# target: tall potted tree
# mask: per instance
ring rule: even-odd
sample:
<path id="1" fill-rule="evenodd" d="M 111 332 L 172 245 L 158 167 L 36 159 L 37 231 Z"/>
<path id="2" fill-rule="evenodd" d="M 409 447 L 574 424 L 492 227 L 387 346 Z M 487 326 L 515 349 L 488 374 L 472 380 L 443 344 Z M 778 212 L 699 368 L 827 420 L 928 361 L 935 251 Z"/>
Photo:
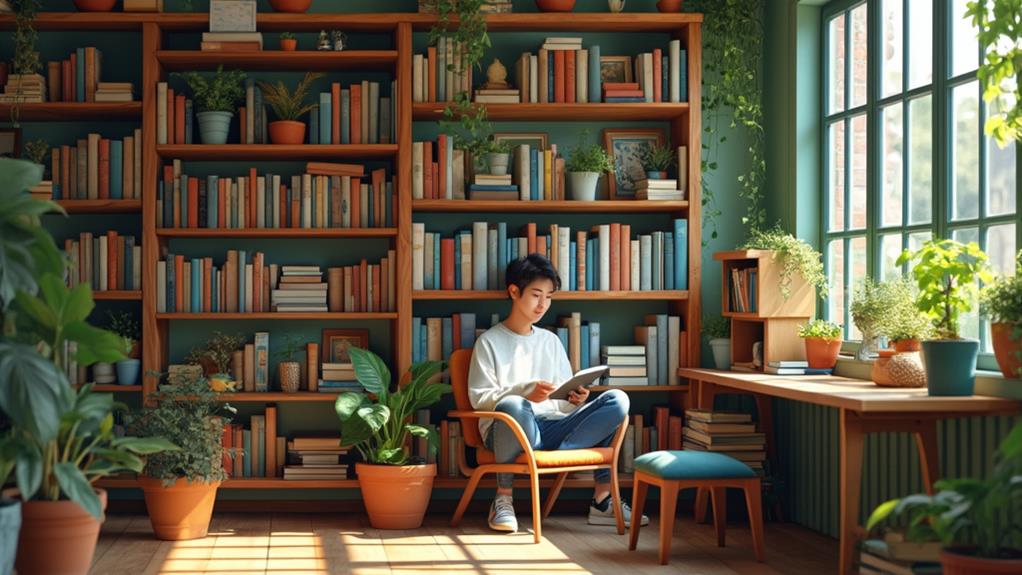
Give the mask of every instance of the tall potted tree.
<path id="1" fill-rule="evenodd" d="M 430 498 L 436 464 L 424 464 L 410 456 L 408 444 L 411 437 L 426 437 L 431 450 L 436 450 L 438 437 L 434 429 L 410 423 L 417 410 L 433 405 L 452 388 L 448 385 L 429 381 L 444 368 L 444 363 L 436 361 L 423 362 L 410 367 L 410 382 L 390 392 L 391 373 L 382 359 L 370 351 L 351 347 L 350 354 L 357 378 L 366 393 L 348 392 L 340 395 L 335 402 L 335 409 L 341 424 L 341 436 L 344 443 L 357 449 L 365 461 L 356 464 L 356 472 L 371 525 L 383 529 L 415 529 L 421 525 Z"/>
<path id="2" fill-rule="evenodd" d="M 278 120 L 269 123 L 268 128 L 271 142 L 275 144 L 298 145 L 303 143 L 305 139 L 306 124 L 299 119 L 318 105 L 316 104 L 306 104 L 305 99 L 313 81 L 323 76 L 322 73 L 307 72 L 304 77 L 298 84 L 293 92 L 289 91 L 286 85 L 281 80 L 274 84 L 263 82 L 258 83 L 264 94 L 264 99 L 272 108 Z"/>
<path id="3" fill-rule="evenodd" d="M 1011 275 L 999 276 L 983 290 L 981 302 L 981 311 L 991 322 L 992 343 L 996 360 L 1005 378 L 1022 378 L 1022 250 L 1017 254 L 1015 273 Z"/>
<path id="4" fill-rule="evenodd" d="M 962 338 L 960 334 L 960 315 L 970 311 L 977 296 L 979 281 L 989 282 L 992 278 L 988 270 L 986 255 L 975 242 L 964 244 L 947 239 L 929 241 L 915 252 L 905 251 L 898 257 L 897 266 L 918 260 L 911 272 L 920 292 L 915 303 L 933 322 L 936 338 L 922 342 L 924 364 L 930 395 L 960 396 L 973 394 L 975 370 L 979 347 L 979 340 Z"/>
<path id="5" fill-rule="evenodd" d="M 225 73 L 221 64 L 212 77 L 208 79 L 199 73 L 192 71 L 176 74 L 184 79 L 192 90 L 195 103 L 198 109 L 196 116 L 199 124 L 200 137 L 203 144 L 226 144 L 230 125 L 237 103 L 245 94 L 242 84 L 245 78 L 245 73 L 237 69 Z"/>

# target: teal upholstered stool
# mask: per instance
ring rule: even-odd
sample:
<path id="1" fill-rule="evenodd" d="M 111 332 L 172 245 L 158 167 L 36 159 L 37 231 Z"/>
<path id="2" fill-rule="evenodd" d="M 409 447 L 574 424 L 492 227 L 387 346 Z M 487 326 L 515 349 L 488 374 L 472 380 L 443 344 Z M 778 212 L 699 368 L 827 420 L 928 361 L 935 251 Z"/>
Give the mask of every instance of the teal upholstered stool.
<path id="1" fill-rule="evenodd" d="M 719 545 L 723 548 L 725 541 L 726 505 L 726 488 L 743 488 L 747 505 L 756 557 L 759 562 L 764 560 L 760 481 L 755 472 L 745 464 L 728 456 L 719 453 L 685 450 L 681 451 L 657 451 L 638 456 L 634 462 L 633 516 L 638 518 L 642 514 L 648 486 L 654 485 L 660 488 L 660 538 L 659 562 L 667 565 L 672 538 L 678 491 L 688 488 L 704 488 L 710 490 L 713 509 L 714 523 Z M 636 550 L 641 521 L 632 521 L 628 549 Z"/>

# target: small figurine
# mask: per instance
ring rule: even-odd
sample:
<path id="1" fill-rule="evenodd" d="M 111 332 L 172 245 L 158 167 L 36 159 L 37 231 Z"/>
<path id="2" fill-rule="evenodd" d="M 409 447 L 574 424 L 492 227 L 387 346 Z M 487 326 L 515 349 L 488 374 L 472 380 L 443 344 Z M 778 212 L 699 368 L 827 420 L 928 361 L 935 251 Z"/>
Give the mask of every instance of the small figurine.
<path id="1" fill-rule="evenodd" d="M 331 32 L 333 43 L 333 51 L 343 51 L 347 44 L 347 38 L 346 34 L 337 30 Z"/>
<path id="2" fill-rule="evenodd" d="M 317 50 L 322 51 L 328 51 L 332 50 L 330 39 L 327 34 L 326 30 L 321 30 L 318 37 L 317 44 Z"/>
<path id="3" fill-rule="evenodd" d="M 495 58 L 487 69 L 487 80 L 482 87 L 484 89 L 508 89 L 509 85 L 507 82 L 507 70 L 500 60 Z"/>

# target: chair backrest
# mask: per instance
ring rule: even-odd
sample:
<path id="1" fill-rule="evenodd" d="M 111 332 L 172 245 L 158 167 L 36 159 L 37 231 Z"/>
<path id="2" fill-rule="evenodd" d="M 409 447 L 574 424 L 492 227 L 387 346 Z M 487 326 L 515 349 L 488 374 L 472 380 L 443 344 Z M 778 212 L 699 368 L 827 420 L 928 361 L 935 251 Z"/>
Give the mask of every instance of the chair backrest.
<path id="1" fill-rule="evenodd" d="M 468 374 L 473 351 L 469 349 L 460 349 L 453 352 L 448 362 L 451 383 L 457 409 L 461 411 L 475 411 L 468 397 Z M 461 432 L 466 445 L 477 448 L 485 447 L 478 429 L 478 419 L 461 419 Z"/>

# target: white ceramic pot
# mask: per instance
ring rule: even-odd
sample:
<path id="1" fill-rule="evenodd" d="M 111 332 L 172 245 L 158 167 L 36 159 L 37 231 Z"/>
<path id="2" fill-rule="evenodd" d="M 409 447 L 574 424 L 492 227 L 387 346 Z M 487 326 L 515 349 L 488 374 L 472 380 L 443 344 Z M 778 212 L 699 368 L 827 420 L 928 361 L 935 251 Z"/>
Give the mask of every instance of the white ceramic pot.
<path id="1" fill-rule="evenodd" d="M 600 175 L 600 172 L 568 172 L 568 184 L 570 195 L 572 200 L 581 201 L 594 201 L 596 198 L 596 190 Z"/>
<path id="2" fill-rule="evenodd" d="M 731 367 L 731 343 L 729 338 L 714 338 L 709 341 L 716 368 L 723 370 L 729 370 Z"/>

